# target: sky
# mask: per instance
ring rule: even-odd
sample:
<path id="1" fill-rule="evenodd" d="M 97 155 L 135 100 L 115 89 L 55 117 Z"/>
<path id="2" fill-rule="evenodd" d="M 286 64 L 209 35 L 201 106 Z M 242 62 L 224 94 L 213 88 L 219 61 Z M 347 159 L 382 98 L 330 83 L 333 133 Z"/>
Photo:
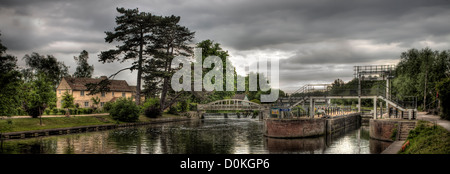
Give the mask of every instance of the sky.
<path id="1" fill-rule="evenodd" d="M 83 49 L 89 52 L 89 63 L 94 65 L 94 76 L 110 75 L 132 63 L 130 62 L 100 63 L 98 57 L 99 52 L 111 49 L 116 46 L 105 42 L 105 31 L 113 31 L 115 26 L 115 18 L 118 14 L 116 7 L 134 8 L 157 15 L 167 16 L 172 15 L 181 16 L 180 24 L 195 32 L 194 44 L 207 39 L 220 43 L 222 48 L 230 54 L 230 60 L 240 73 L 244 72 L 245 67 L 256 62 L 259 58 L 280 59 L 280 88 L 287 92 L 292 92 L 306 84 L 321 83 L 331 83 L 338 78 L 347 82 L 353 78 L 353 66 L 364 65 L 392 65 L 399 62 L 401 53 L 412 48 L 420 49 L 428 47 L 434 50 L 450 50 L 450 2 L 446 0 L 385 0 L 270 0 L 125 0 L 39 0 L 0 0 L 0 41 L 8 48 L 7 53 L 18 57 L 20 66 L 25 66 L 22 56 L 35 52 L 44 55 L 51 54 L 68 66 L 71 74 L 75 73 L 76 63 L 73 57 L 79 55 Z M 136 72 L 125 71 L 116 76 L 116 79 L 126 79 L 131 86 L 136 84 Z"/>

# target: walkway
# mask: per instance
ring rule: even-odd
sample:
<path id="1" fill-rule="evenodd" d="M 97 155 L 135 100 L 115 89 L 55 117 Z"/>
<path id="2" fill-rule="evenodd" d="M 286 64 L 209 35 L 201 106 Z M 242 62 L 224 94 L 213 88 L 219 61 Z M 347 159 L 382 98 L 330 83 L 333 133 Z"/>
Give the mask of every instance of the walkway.
<path id="1" fill-rule="evenodd" d="M 435 115 L 427 115 L 426 112 L 418 112 L 417 116 L 417 120 L 423 120 L 432 122 L 436 122 L 436 123 L 444 128 L 449 131 L 450 131 L 450 121 L 441 119 L 439 116 Z"/>
<path id="2" fill-rule="evenodd" d="M 71 117 L 76 116 L 106 116 L 110 114 L 108 113 L 98 113 L 96 114 L 90 114 L 74 115 L 70 115 Z M 8 117 L 6 116 L 0 116 L 0 119 L 15 118 L 33 118 L 30 116 L 12 116 Z M 66 115 L 42 115 L 42 118 L 59 117 L 66 117 Z"/>
<path id="3" fill-rule="evenodd" d="M 391 145 L 384 150 L 381 154 L 397 154 L 398 152 L 399 150 L 400 152 L 401 148 L 405 141 L 394 141 Z"/>

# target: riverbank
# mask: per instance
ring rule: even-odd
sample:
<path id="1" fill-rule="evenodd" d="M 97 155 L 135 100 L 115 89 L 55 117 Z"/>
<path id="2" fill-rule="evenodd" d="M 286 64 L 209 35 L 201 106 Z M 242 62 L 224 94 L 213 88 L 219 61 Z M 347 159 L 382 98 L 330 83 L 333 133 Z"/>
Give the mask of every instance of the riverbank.
<path id="1" fill-rule="evenodd" d="M 71 127 L 88 126 L 97 125 L 120 124 L 126 124 L 123 122 L 113 120 L 111 116 L 107 115 L 94 115 L 84 116 L 58 117 L 42 117 L 42 126 L 39 118 L 24 118 L 4 119 L 0 120 L 0 133 L 17 132 L 50 129 L 67 128 Z M 143 123 L 157 121 L 162 119 L 173 118 L 184 118 L 186 117 L 167 114 L 163 114 L 163 116 L 159 118 L 149 118 L 141 115 L 136 123 Z"/>
<path id="2" fill-rule="evenodd" d="M 411 130 L 408 137 L 406 141 L 409 141 L 410 145 L 406 147 L 405 151 L 398 153 L 403 154 L 450 154 L 450 132 L 441 126 L 436 124 L 432 122 L 419 120 L 415 129 Z"/>

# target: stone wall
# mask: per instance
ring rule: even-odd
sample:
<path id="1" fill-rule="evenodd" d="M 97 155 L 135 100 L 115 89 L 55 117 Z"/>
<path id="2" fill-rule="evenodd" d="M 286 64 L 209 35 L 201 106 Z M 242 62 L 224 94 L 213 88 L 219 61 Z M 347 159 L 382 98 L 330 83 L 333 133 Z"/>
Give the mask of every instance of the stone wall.
<path id="1" fill-rule="evenodd" d="M 386 119 L 382 120 L 384 119 L 376 120 L 372 119 L 369 121 L 370 129 L 370 137 L 378 140 L 389 141 L 393 141 L 393 139 L 391 137 L 396 129 L 398 129 L 398 121 Z"/>
<path id="2" fill-rule="evenodd" d="M 326 123 L 327 128 L 326 131 L 328 134 L 333 133 L 341 129 L 345 129 L 344 128 L 359 126 L 361 122 L 361 118 L 359 113 L 356 113 L 352 114 L 333 117 L 329 119 L 327 119 Z"/>
<path id="3" fill-rule="evenodd" d="M 307 119 L 309 118 L 301 119 L 286 119 L 268 118 L 264 120 L 264 132 L 265 136 L 271 137 L 282 138 L 294 138 L 307 137 L 320 136 L 326 133 L 331 134 L 336 132 L 342 129 L 348 128 L 352 128 L 360 126 L 361 122 L 361 118 L 359 113 L 352 114 L 334 117 L 326 119 L 324 118 L 314 119 Z"/>
<path id="4" fill-rule="evenodd" d="M 264 121 L 264 135 L 269 137 L 282 138 L 292 138 L 309 137 L 320 136 L 325 134 L 325 129 L 326 119 L 285 119 L 269 118 L 265 118 Z"/>

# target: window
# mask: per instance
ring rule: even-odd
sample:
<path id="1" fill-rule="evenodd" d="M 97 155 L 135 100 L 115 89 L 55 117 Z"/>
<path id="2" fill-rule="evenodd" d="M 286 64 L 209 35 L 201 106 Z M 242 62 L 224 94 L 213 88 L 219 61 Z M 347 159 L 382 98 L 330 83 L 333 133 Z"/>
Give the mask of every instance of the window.
<path id="1" fill-rule="evenodd" d="M 122 97 L 125 97 L 126 95 L 126 93 L 124 92 L 122 92 Z"/>
<path id="2" fill-rule="evenodd" d="M 100 106 L 103 107 L 105 103 L 106 102 L 100 102 Z"/>
<path id="3" fill-rule="evenodd" d="M 114 97 L 114 92 L 112 92 L 112 96 Z"/>
<path id="4" fill-rule="evenodd" d="M 80 96 L 84 96 L 84 91 L 80 91 Z"/>
<path id="5" fill-rule="evenodd" d="M 101 92 L 101 97 L 105 97 L 105 92 Z"/>
<path id="6" fill-rule="evenodd" d="M 84 103 L 85 107 L 89 107 L 89 102 L 86 102 Z"/>
<path id="7" fill-rule="evenodd" d="M 61 90 L 57 90 L 59 91 L 59 94 L 61 94 Z"/>

